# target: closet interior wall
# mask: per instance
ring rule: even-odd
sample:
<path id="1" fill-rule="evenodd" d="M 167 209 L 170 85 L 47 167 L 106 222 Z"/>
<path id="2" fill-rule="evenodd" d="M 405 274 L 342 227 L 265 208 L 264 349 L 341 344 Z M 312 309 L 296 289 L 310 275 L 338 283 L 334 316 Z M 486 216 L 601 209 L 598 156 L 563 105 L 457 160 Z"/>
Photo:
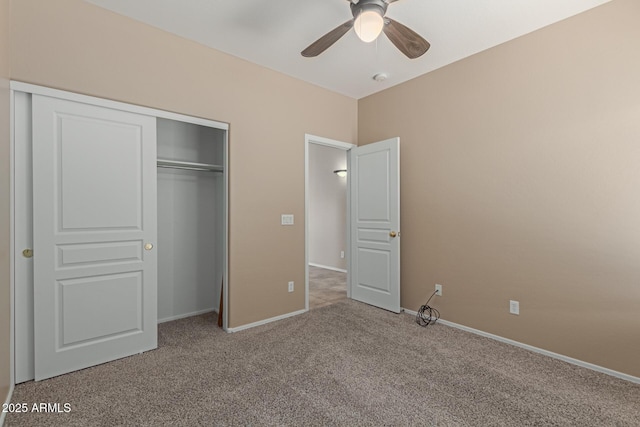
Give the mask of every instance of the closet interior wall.
<path id="1" fill-rule="evenodd" d="M 158 321 L 162 322 L 207 312 L 218 310 L 223 272 L 223 243 L 224 239 L 223 208 L 223 173 L 214 171 L 157 167 L 158 213 Z M 157 118 L 157 152 L 158 160 L 189 162 L 213 165 L 223 165 L 225 131 L 218 129 L 166 119 Z"/>

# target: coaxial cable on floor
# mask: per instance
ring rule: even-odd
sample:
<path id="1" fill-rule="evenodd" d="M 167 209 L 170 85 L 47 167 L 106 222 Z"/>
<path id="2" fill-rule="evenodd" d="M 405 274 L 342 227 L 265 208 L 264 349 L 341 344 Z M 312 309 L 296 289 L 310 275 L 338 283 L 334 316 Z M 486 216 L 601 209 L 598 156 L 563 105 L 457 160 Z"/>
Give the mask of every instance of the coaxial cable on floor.
<path id="1" fill-rule="evenodd" d="M 438 291 L 434 291 L 434 293 L 430 297 L 425 304 L 421 306 L 416 316 L 416 323 L 424 327 L 428 326 L 430 324 L 434 324 L 440 318 L 440 314 L 438 310 L 429 306 L 428 304 L 433 297 Z"/>

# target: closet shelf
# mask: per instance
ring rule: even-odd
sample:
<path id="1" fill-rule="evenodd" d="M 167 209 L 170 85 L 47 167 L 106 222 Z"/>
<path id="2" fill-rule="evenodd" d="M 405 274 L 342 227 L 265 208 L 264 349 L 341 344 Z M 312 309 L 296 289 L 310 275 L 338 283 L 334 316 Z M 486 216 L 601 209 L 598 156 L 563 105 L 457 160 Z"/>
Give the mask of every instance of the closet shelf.
<path id="1" fill-rule="evenodd" d="M 157 167 L 164 168 L 180 169 L 200 171 L 223 172 L 224 170 L 223 166 L 211 164 L 191 162 L 170 160 L 164 159 L 157 159 Z"/>

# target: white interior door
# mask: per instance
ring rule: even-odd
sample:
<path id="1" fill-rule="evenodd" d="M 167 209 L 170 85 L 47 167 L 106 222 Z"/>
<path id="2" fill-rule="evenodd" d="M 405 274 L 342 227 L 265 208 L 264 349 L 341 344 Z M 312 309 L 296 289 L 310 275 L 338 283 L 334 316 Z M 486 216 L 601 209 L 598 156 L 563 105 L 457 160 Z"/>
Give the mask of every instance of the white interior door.
<path id="1" fill-rule="evenodd" d="M 397 313 L 400 313 L 400 212 L 399 137 L 355 148 L 350 151 L 350 161 L 349 172 L 351 203 L 350 219 L 351 225 L 351 298 Z"/>
<path id="2" fill-rule="evenodd" d="M 157 282 L 156 229 L 156 125 L 153 117 L 43 96 L 34 95 L 32 107 L 33 168 L 34 294 L 35 379 L 39 380 L 102 363 L 157 347 Z"/>

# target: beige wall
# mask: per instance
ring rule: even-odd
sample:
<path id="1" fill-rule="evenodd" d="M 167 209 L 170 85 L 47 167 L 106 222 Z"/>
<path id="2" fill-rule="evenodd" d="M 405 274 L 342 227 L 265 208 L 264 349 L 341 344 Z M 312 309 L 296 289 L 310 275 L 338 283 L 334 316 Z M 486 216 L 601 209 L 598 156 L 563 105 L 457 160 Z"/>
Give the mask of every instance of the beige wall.
<path id="1" fill-rule="evenodd" d="M 9 218 L 10 174 L 9 163 L 10 155 L 10 111 L 8 83 L 10 75 L 9 59 L 10 55 L 9 30 L 9 22 L 10 0 L 0 0 L 0 402 L 5 402 L 10 386 L 10 314 L 10 303 L 11 299 L 10 290 L 9 244 L 10 230 Z"/>
<path id="2" fill-rule="evenodd" d="M 12 2 L 12 78 L 16 80 L 203 117 L 230 123 L 230 326 L 237 326 L 299 310 L 304 308 L 304 215 L 304 134 L 309 133 L 346 141 L 355 141 L 357 137 L 357 101 L 188 41 L 81 1 L 20 0 Z M 293 213 L 296 218 L 294 227 L 280 227 L 280 213 Z M 292 280 L 299 284 L 294 293 L 287 293 L 287 282 Z"/>
<path id="3" fill-rule="evenodd" d="M 640 3 L 635 0 L 615 0 L 610 3 L 359 101 L 359 144 L 396 136 L 401 137 L 402 306 L 416 311 L 440 282 L 444 296 L 432 302 L 445 319 L 632 375 L 640 377 L 640 244 L 640 143 L 640 24 Z M 520 316 L 509 315 L 509 299 L 520 301 Z"/>
<path id="4" fill-rule="evenodd" d="M 347 250 L 346 246 L 347 178 L 338 177 L 333 171 L 347 168 L 347 155 L 345 150 L 330 147 L 311 143 L 309 150 L 309 263 L 338 269 L 347 270 L 346 258 L 340 258 L 340 252 Z"/>

